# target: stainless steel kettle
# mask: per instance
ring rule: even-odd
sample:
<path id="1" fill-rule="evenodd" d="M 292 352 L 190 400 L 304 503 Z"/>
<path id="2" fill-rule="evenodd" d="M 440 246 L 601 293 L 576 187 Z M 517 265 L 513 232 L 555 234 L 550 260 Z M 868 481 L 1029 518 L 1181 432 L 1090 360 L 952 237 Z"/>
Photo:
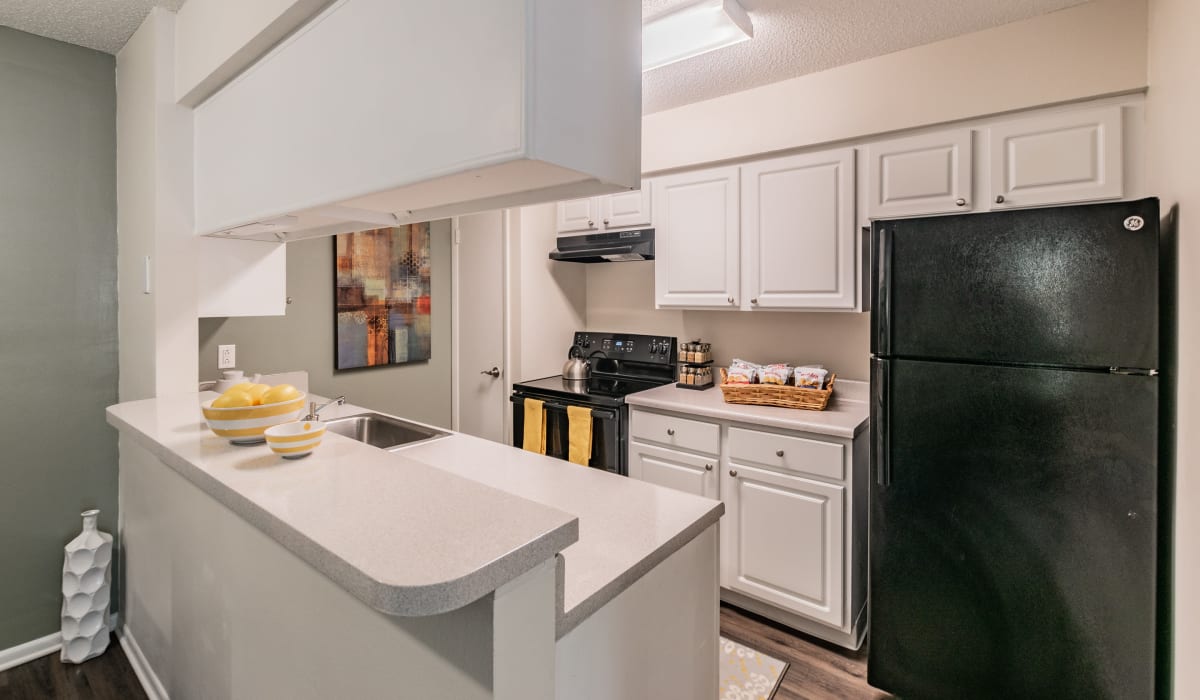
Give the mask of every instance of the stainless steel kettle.
<path id="1" fill-rule="evenodd" d="M 591 368 L 590 363 L 586 360 L 582 349 L 573 345 L 568 352 L 568 360 L 564 365 L 562 371 L 563 378 L 567 380 L 587 380 L 590 376 Z"/>

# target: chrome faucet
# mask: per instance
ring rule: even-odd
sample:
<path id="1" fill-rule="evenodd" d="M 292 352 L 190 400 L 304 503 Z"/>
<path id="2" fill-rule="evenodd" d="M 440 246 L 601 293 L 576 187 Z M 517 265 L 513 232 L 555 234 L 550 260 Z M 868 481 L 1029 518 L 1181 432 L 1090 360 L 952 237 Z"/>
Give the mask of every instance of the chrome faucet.
<path id="1" fill-rule="evenodd" d="M 331 405 L 343 405 L 345 402 L 345 395 L 330 400 L 318 406 L 315 401 L 310 402 L 310 409 L 308 415 L 302 420 L 309 421 L 320 421 L 319 411 L 324 409 Z"/>

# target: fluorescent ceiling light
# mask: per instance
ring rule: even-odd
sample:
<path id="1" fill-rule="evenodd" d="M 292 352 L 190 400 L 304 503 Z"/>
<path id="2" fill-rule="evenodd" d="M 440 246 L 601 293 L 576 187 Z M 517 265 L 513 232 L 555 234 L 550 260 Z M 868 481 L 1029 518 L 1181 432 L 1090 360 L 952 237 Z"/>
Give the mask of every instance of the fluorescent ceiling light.
<path id="1" fill-rule="evenodd" d="M 753 28 L 749 16 L 736 0 L 701 0 L 651 20 L 643 25 L 643 72 L 748 40 L 753 37 Z"/>

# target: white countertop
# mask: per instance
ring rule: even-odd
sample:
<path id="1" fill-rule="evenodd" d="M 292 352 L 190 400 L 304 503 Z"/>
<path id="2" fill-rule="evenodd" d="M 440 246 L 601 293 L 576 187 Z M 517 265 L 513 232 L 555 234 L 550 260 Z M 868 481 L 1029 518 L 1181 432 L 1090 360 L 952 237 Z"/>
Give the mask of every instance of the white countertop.
<path id="1" fill-rule="evenodd" d="M 725 509 L 720 503 L 457 433 L 390 453 L 329 432 L 310 457 L 290 462 L 275 455 L 265 445 L 235 446 L 209 432 L 198 406 L 216 393 L 202 393 L 119 404 L 108 409 L 108 420 L 193 483 L 368 604 L 388 614 L 432 615 L 466 605 L 561 552 L 564 560 L 558 633 L 564 634 L 718 519 Z M 322 410 L 325 419 L 369 411 L 361 407 L 349 405 Z"/>
<path id="2" fill-rule="evenodd" d="M 719 385 L 704 391 L 677 388 L 673 383 L 626 396 L 626 402 L 633 406 L 690 414 L 724 420 L 851 439 L 867 428 L 869 420 L 869 382 L 837 379 L 834 385 L 834 392 L 825 410 L 821 411 L 725 403 Z"/>

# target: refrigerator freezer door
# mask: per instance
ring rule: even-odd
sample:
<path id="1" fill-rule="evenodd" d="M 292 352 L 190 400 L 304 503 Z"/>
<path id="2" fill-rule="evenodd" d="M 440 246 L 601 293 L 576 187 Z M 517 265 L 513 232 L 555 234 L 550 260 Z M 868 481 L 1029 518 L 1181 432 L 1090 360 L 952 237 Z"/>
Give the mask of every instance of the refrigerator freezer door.
<path id="1" fill-rule="evenodd" d="M 876 222 L 873 235 L 874 279 L 873 352 L 882 356 L 1061 366 L 1158 368 L 1158 200 L 1129 202 Z"/>
<path id="2" fill-rule="evenodd" d="M 869 544 L 871 633 L 868 674 L 870 684 L 904 697 L 927 700 L 972 698 L 1141 699 L 1154 697 L 1157 442 L 1156 417 L 1158 378 L 1079 371 L 891 360 L 887 372 L 889 478 L 885 486 L 873 479 Z"/>

